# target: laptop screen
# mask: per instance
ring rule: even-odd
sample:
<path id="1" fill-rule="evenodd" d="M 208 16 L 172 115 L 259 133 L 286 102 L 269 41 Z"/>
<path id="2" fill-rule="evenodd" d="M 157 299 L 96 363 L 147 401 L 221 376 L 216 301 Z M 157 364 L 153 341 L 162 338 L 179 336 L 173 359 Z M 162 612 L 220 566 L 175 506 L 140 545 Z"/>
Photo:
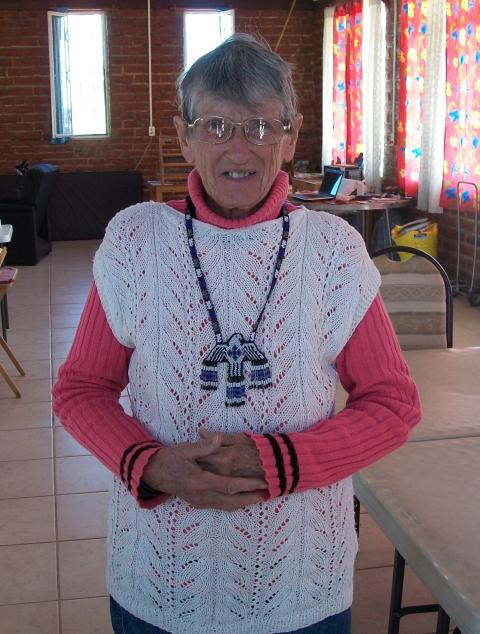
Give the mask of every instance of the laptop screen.
<path id="1" fill-rule="evenodd" d="M 323 178 L 321 186 L 318 192 L 336 196 L 342 180 L 343 178 L 343 170 L 330 166 L 324 166 Z"/>

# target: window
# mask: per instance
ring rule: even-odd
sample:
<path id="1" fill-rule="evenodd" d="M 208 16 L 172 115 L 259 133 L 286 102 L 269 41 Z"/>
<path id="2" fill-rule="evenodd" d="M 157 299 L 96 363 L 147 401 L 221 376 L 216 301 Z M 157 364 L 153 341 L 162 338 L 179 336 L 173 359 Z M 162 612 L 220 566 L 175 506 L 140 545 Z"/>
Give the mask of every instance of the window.
<path id="1" fill-rule="evenodd" d="M 77 136 L 88 136 L 107 135 L 109 127 L 107 104 L 106 18 L 104 12 L 48 12 L 49 41 L 53 138 Z"/>
<path id="2" fill-rule="evenodd" d="M 214 49 L 225 40 L 234 33 L 234 10 L 220 11 L 198 10 L 200 11 L 185 11 L 184 16 L 184 50 L 185 70 L 187 70 L 198 58 Z"/>
<path id="3" fill-rule="evenodd" d="M 336 162 L 349 164 L 361 159 L 361 153 L 365 158 L 364 167 L 365 179 L 370 189 L 379 192 L 383 173 L 385 86 L 386 45 L 385 41 L 386 19 L 384 3 L 380 0 L 346 0 L 324 10 L 323 69 L 323 126 L 322 157 L 324 165 Z"/>

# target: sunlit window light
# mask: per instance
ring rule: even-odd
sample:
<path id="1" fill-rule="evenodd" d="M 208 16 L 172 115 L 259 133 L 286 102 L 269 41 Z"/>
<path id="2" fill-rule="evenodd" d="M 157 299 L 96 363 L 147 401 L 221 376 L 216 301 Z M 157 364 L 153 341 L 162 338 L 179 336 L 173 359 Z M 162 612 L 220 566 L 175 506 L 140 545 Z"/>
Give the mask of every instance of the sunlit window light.
<path id="1" fill-rule="evenodd" d="M 184 53 L 185 69 L 188 69 L 198 58 L 214 49 L 225 40 L 234 33 L 234 10 L 227 11 L 185 11 L 184 16 Z"/>
<path id="2" fill-rule="evenodd" d="M 49 11 L 50 61 L 51 65 L 53 137 L 104 135 L 108 134 L 108 123 L 106 77 L 106 34 L 105 15 L 101 13 L 71 13 L 63 14 Z"/>

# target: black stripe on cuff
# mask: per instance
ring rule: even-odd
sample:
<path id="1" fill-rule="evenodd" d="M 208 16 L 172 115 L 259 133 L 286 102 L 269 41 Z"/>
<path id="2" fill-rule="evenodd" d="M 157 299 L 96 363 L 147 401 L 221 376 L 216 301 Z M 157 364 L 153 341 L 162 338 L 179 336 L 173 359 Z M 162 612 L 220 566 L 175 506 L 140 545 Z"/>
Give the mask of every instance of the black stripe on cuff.
<path id="1" fill-rule="evenodd" d="M 124 469 L 128 454 L 135 448 L 146 443 L 150 443 L 151 441 L 149 440 L 147 441 L 143 441 L 135 443 L 126 448 L 122 455 L 122 457 L 120 463 L 120 477 L 123 483 L 125 484 L 125 478 Z"/>
<path id="2" fill-rule="evenodd" d="M 280 432 L 280 436 L 284 442 L 287 447 L 291 463 L 292 469 L 292 484 L 288 494 L 294 493 L 299 481 L 299 470 L 298 459 L 295 447 L 288 435 Z"/>
<path id="3" fill-rule="evenodd" d="M 151 443 L 143 446 L 136 450 L 130 459 L 128 468 L 128 472 L 125 484 L 127 487 L 128 491 L 131 491 L 132 486 L 131 481 L 134 465 L 139 456 L 145 451 L 152 448 L 160 448 L 160 444 L 156 442 Z"/>
<path id="4" fill-rule="evenodd" d="M 158 496 L 163 495 L 163 492 L 158 490 L 151 487 L 141 478 L 138 490 L 138 495 L 139 499 L 146 501 L 147 500 L 153 499 Z"/>
<path id="5" fill-rule="evenodd" d="M 263 434 L 269 441 L 272 447 L 276 463 L 278 474 L 280 491 L 280 495 L 284 495 L 286 488 L 286 478 L 284 465 L 282 453 L 278 441 L 270 434 Z"/>

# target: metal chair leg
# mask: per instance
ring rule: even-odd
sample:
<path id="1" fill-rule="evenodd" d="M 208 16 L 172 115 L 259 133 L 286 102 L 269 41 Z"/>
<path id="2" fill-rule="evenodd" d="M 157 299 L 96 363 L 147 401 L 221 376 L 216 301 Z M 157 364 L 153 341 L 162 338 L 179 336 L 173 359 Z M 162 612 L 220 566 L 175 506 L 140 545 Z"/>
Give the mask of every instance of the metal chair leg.
<path id="1" fill-rule="evenodd" d="M 9 329 L 10 327 L 9 321 L 8 306 L 8 298 L 6 293 L 3 299 L 3 300 L 5 315 L 6 328 Z"/>
<path id="2" fill-rule="evenodd" d="M 2 325 L 2 335 L 5 340 L 7 340 L 7 328 L 9 327 L 8 318 L 8 306 L 6 300 L 6 293 L 0 302 L 0 313 Z"/>
<path id="3" fill-rule="evenodd" d="M 443 609 L 444 608 L 440 607 L 438 613 L 437 623 L 436 630 L 436 634 L 448 634 L 450 622 L 450 618 Z"/>
<path id="4" fill-rule="evenodd" d="M 394 563 L 393 568 L 391 596 L 389 617 L 388 634 L 399 634 L 403 589 L 405 565 L 405 560 L 395 548 Z"/>
<path id="5" fill-rule="evenodd" d="M 357 497 L 355 495 L 354 497 L 354 516 L 355 530 L 357 535 L 357 539 L 359 537 L 360 523 L 360 503 Z"/>

